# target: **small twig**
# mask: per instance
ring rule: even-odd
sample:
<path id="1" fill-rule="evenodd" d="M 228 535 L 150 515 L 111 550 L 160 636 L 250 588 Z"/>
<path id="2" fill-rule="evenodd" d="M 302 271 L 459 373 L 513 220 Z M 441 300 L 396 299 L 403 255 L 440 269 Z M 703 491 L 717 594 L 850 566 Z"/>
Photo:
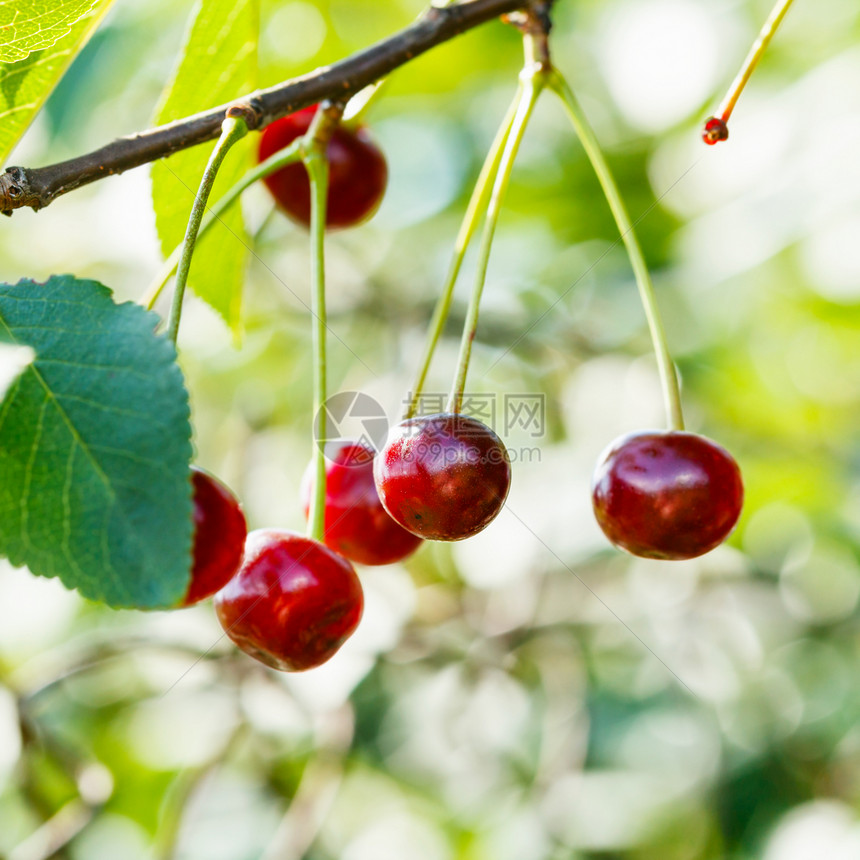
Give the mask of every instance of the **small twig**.
<path id="1" fill-rule="evenodd" d="M 111 773 L 95 760 L 86 761 L 56 738 L 28 711 L 27 704 L 16 691 L 19 721 L 23 738 L 27 747 L 38 746 L 77 788 L 78 796 L 55 811 L 38 797 L 36 804 L 45 817 L 43 824 L 10 851 L 7 860 L 46 860 L 55 856 L 91 822 L 113 793 L 113 781 Z"/>
<path id="2" fill-rule="evenodd" d="M 275 831 L 270 842 L 260 860 L 301 860 L 316 839 L 340 788 L 343 776 L 343 761 L 338 755 L 319 755 L 306 766 L 298 788 L 289 807 Z"/>
<path id="3" fill-rule="evenodd" d="M 57 659 L 39 660 L 26 664 L 10 678 L 15 690 L 23 691 L 18 694 L 22 704 L 28 708 L 45 693 L 58 689 L 67 681 L 85 673 L 99 669 L 116 661 L 125 661 L 143 651 L 163 651 L 189 657 L 200 658 L 201 648 L 197 644 L 169 641 L 157 641 L 153 637 L 141 634 L 105 641 L 92 637 L 82 637 L 84 643 L 76 647 L 75 643 L 66 643 L 63 649 L 56 649 Z M 206 655 L 207 660 L 224 660 L 224 654 L 211 653 Z"/>
<path id="4" fill-rule="evenodd" d="M 181 771 L 166 792 L 159 817 L 158 829 L 153 848 L 153 860 L 172 860 L 178 854 L 180 834 L 185 820 L 185 814 L 190 802 L 202 788 L 205 782 L 227 762 L 231 760 L 237 750 L 249 735 L 250 731 L 246 721 L 240 721 L 236 726 L 226 741 L 212 758 L 200 765 Z"/>
<path id="5" fill-rule="evenodd" d="M 56 813 L 9 853 L 8 860 L 46 860 L 54 856 L 74 838 L 92 821 L 95 811 L 93 807 L 76 798 L 64 805 Z"/>
<path id="6" fill-rule="evenodd" d="M 317 735 L 317 751 L 306 765 L 298 786 L 286 811 L 260 860 L 302 860 L 316 840 L 339 791 L 344 775 L 344 758 L 352 743 L 354 736 L 354 716 L 351 706 L 347 704 L 329 714 L 328 725 Z"/>
<path id="7" fill-rule="evenodd" d="M 342 101 L 428 50 L 490 20 L 531 5 L 529 0 L 469 0 L 452 5 L 429 8 L 415 23 L 384 40 L 339 62 L 241 98 L 233 104 L 243 106 L 249 128 L 263 128 L 274 120 L 307 106 L 327 99 Z M 115 175 L 218 137 L 225 114 L 232 105 L 222 105 L 187 118 L 114 141 L 90 153 L 59 163 L 39 168 L 9 167 L 0 178 L 0 210 L 10 215 L 12 210 L 28 206 L 36 210 L 47 206 L 60 195 L 110 175 Z"/>

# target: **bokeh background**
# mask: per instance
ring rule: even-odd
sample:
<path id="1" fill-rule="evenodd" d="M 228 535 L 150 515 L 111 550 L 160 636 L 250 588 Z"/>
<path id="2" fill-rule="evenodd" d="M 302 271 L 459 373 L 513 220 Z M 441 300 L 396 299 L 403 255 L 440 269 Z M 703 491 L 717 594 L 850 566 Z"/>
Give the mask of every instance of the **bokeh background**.
<path id="1" fill-rule="evenodd" d="M 328 665 L 303 675 L 281 675 L 251 661 L 225 641 L 209 605 L 174 613 L 116 612 L 83 601 L 58 583 L 0 566 L 0 854 L 12 860 L 180 858 L 184 860 L 717 860 L 845 860 L 860 857 L 860 560 L 860 8 L 854 0 L 798 0 L 734 114 L 729 143 L 707 149 L 698 137 L 769 11 L 769 0 L 557 0 L 552 46 L 608 153 L 650 262 L 682 382 L 688 426 L 728 446 L 742 466 L 747 494 L 743 518 L 729 543 L 697 561 L 678 563 L 637 560 L 609 547 L 592 519 L 590 472 L 600 451 L 620 433 L 664 424 L 655 364 L 631 272 L 599 187 L 553 95 L 545 94 L 526 135 L 497 234 L 468 390 L 483 396 L 541 395 L 546 408 L 540 430 L 502 426 L 516 461 L 508 507 L 485 533 L 464 543 L 427 545 L 403 565 L 361 570 L 368 605 L 360 630 Z M 367 391 L 395 417 L 411 381 L 470 187 L 515 86 L 521 56 L 518 33 L 496 22 L 433 51 L 391 77 L 367 116 L 391 166 L 387 196 L 374 220 L 328 241 L 332 390 Z M 222 477 L 241 497 L 251 526 L 304 527 L 297 489 L 311 450 L 308 252 L 305 234 L 276 213 L 261 188 L 242 201 L 254 238 L 240 346 L 208 307 L 190 296 L 179 343 L 193 406 L 197 462 Z M 66 158 L 148 125 L 180 46 L 190 2 L 121 0 L 65 78 L 11 160 L 33 166 Z M 124 299 L 139 300 L 160 265 L 146 168 L 69 194 L 41 213 L 20 211 L 0 228 L 0 275 L 5 281 L 64 272 L 100 279 Z M 261 80 L 265 86 L 344 56 L 410 22 L 422 9 L 419 0 L 265 0 Z M 443 393 L 452 375 L 471 268 L 467 263 L 449 328 L 429 388 Z"/>

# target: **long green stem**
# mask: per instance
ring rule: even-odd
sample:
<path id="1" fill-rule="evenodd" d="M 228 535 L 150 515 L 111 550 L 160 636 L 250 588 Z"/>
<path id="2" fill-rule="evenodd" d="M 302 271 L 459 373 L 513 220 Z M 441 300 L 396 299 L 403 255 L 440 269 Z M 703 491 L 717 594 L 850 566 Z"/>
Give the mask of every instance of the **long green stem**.
<path id="1" fill-rule="evenodd" d="M 738 99 L 745 86 L 759 62 L 771 39 L 794 0 L 777 0 L 768 18 L 762 27 L 743 64 L 717 111 L 717 115 L 723 122 L 727 123 Z"/>
<path id="2" fill-rule="evenodd" d="M 177 339 L 179 325 L 181 317 L 183 300 L 194 248 L 207 202 L 218 171 L 229 149 L 248 133 L 248 126 L 242 118 L 237 116 L 228 116 L 223 122 L 221 135 L 206 166 L 199 189 L 193 204 L 182 246 L 168 326 L 168 337 L 175 343 Z"/>
<path id="3" fill-rule="evenodd" d="M 248 172 L 235 184 L 208 210 L 199 227 L 198 239 L 205 235 L 213 224 L 219 221 L 224 212 L 234 203 L 249 186 L 288 164 L 295 163 L 301 159 L 301 139 L 297 139 L 286 148 L 277 152 Z M 175 248 L 145 292 L 142 302 L 148 309 L 152 308 L 179 263 L 182 252 L 182 245 Z"/>
<path id="4" fill-rule="evenodd" d="M 518 86 L 516 95 L 499 128 L 488 152 L 475 185 L 456 239 L 453 253 L 442 291 L 436 304 L 429 328 L 427 341 L 419 370 L 414 381 L 410 400 L 404 418 L 408 419 L 414 416 L 418 408 L 420 398 L 433 357 L 449 314 L 455 286 L 467 249 L 482 214 L 486 209 L 495 176 L 511 129 L 522 92 L 522 86 Z"/>
<path id="5" fill-rule="evenodd" d="M 560 74 L 553 69 L 548 83 L 561 99 L 596 174 L 620 232 L 632 266 L 645 312 L 655 352 L 662 385 L 669 426 L 674 430 L 683 430 L 684 426 L 677 375 L 667 345 L 666 337 L 651 278 L 629 216 L 609 167 L 603 155 L 593 130 L 572 91 Z"/>
<path id="6" fill-rule="evenodd" d="M 448 402 L 448 412 L 458 413 L 461 407 L 473 342 L 477 331 L 479 308 L 486 276 L 492 242 L 502 202 L 509 180 L 515 158 L 529 119 L 545 79 L 545 72 L 541 66 L 530 66 L 522 77 L 523 85 L 519 92 L 514 115 L 499 161 L 480 244 L 475 279 L 463 331 L 455 376 Z"/>
<path id="7" fill-rule="evenodd" d="M 325 144 L 320 145 L 315 141 L 303 159 L 309 175 L 311 190 L 311 215 L 310 219 L 313 332 L 314 372 L 314 413 L 317 417 L 318 436 L 314 449 L 314 481 L 309 513 L 308 536 L 322 542 L 324 537 L 324 525 L 326 480 L 324 447 L 327 436 L 327 418 L 325 406 L 327 395 L 326 320 L 324 248 L 329 165 L 325 153 Z"/>

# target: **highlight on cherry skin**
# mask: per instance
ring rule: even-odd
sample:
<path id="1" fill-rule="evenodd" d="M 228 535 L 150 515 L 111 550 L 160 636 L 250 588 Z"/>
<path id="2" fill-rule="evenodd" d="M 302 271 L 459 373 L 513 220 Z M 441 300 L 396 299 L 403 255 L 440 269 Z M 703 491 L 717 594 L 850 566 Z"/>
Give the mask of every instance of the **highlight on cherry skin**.
<path id="1" fill-rule="evenodd" d="M 356 441 L 336 443 L 326 447 L 326 483 L 324 541 L 327 546 L 352 561 L 367 565 L 382 565 L 402 560 L 413 553 L 421 544 L 422 540 L 395 522 L 383 507 L 376 489 L 373 474 L 374 449 L 365 443 Z M 314 465 L 311 461 L 304 474 L 301 487 L 301 498 L 306 518 L 308 516 L 314 481 Z"/>
<path id="2" fill-rule="evenodd" d="M 377 209 L 384 195 L 387 182 L 387 164 L 384 156 L 365 126 L 352 127 L 339 125 L 333 131 L 327 147 L 327 156 L 329 163 L 329 187 L 327 196 L 326 229 L 347 228 L 368 219 Z M 296 162 L 270 174 L 263 180 L 280 208 L 295 221 L 308 227 L 310 220 L 310 185 L 306 170 L 302 162 Z M 275 121 L 262 130 L 257 159 L 263 161 L 307 132 L 316 111 L 314 105 Z"/>
<path id="3" fill-rule="evenodd" d="M 239 568 L 242 560 L 247 530 L 246 521 L 238 501 L 231 491 L 221 482 L 204 470 L 192 465 L 191 470 L 193 514 L 194 526 L 191 577 L 188 589 L 180 605 L 186 607 L 204 600 L 217 592 L 229 581 Z"/>
<path id="4" fill-rule="evenodd" d="M 245 546 L 245 556 L 241 569 L 215 597 L 216 614 L 226 634 L 238 647 L 267 666 L 284 671 L 302 671 L 319 666 L 331 658 L 357 627 L 363 613 L 363 590 L 350 562 L 319 542 L 298 533 L 281 529 L 261 529 L 249 533 Z"/>
<path id="5" fill-rule="evenodd" d="M 473 536 L 485 528 L 501 511 L 509 490 L 511 477 L 510 459 L 503 443 L 493 430 L 474 418 L 455 413 L 440 413 L 406 420 L 390 429 L 385 445 L 374 460 L 374 479 L 382 504 L 394 520 L 410 532 L 425 539 L 455 541 Z"/>
<path id="6" fill-rule="evenodd" d="M 599 458 L 593 477 L 592 496 L 595 515 L 602 530 L 612 543 L 636 556 L 674 560 L 694 558 L 712 550 L 726 539 L 737 523 L 743 505 L 743 483 L 738 465 L 726 450 L 706 437 L 689 432 L 656 430 L 633 433 L 615 440 Z"/>

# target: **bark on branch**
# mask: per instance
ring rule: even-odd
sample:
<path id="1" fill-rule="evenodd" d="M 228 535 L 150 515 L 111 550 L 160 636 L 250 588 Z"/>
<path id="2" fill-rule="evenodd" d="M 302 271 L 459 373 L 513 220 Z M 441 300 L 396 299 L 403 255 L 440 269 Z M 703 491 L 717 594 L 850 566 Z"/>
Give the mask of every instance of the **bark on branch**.
<path id="1" fill-rule="evenodd" d="M 119 139 L 82 156 L 40 168 L 9 167 L 0 177 L 0 211 L 11 215 L 11 210 L 28 206 L 37 210 L 50 204 L 56 197 L 104 177 L 122 172 L 218 137 L 226 111 L 240 104 L 252 128 L 262 128 L 274 120 L 324 99 L 344 100 L 424 52 L 494 18 L 522 9 L 550 4 L 536 0 L 467 0 L 458 4 L 429 8 L 415 23 L 384 40 L 343 60 L 264 90 L 259 90 L 233 103 L 219 106 L 175 122 Z"/>

